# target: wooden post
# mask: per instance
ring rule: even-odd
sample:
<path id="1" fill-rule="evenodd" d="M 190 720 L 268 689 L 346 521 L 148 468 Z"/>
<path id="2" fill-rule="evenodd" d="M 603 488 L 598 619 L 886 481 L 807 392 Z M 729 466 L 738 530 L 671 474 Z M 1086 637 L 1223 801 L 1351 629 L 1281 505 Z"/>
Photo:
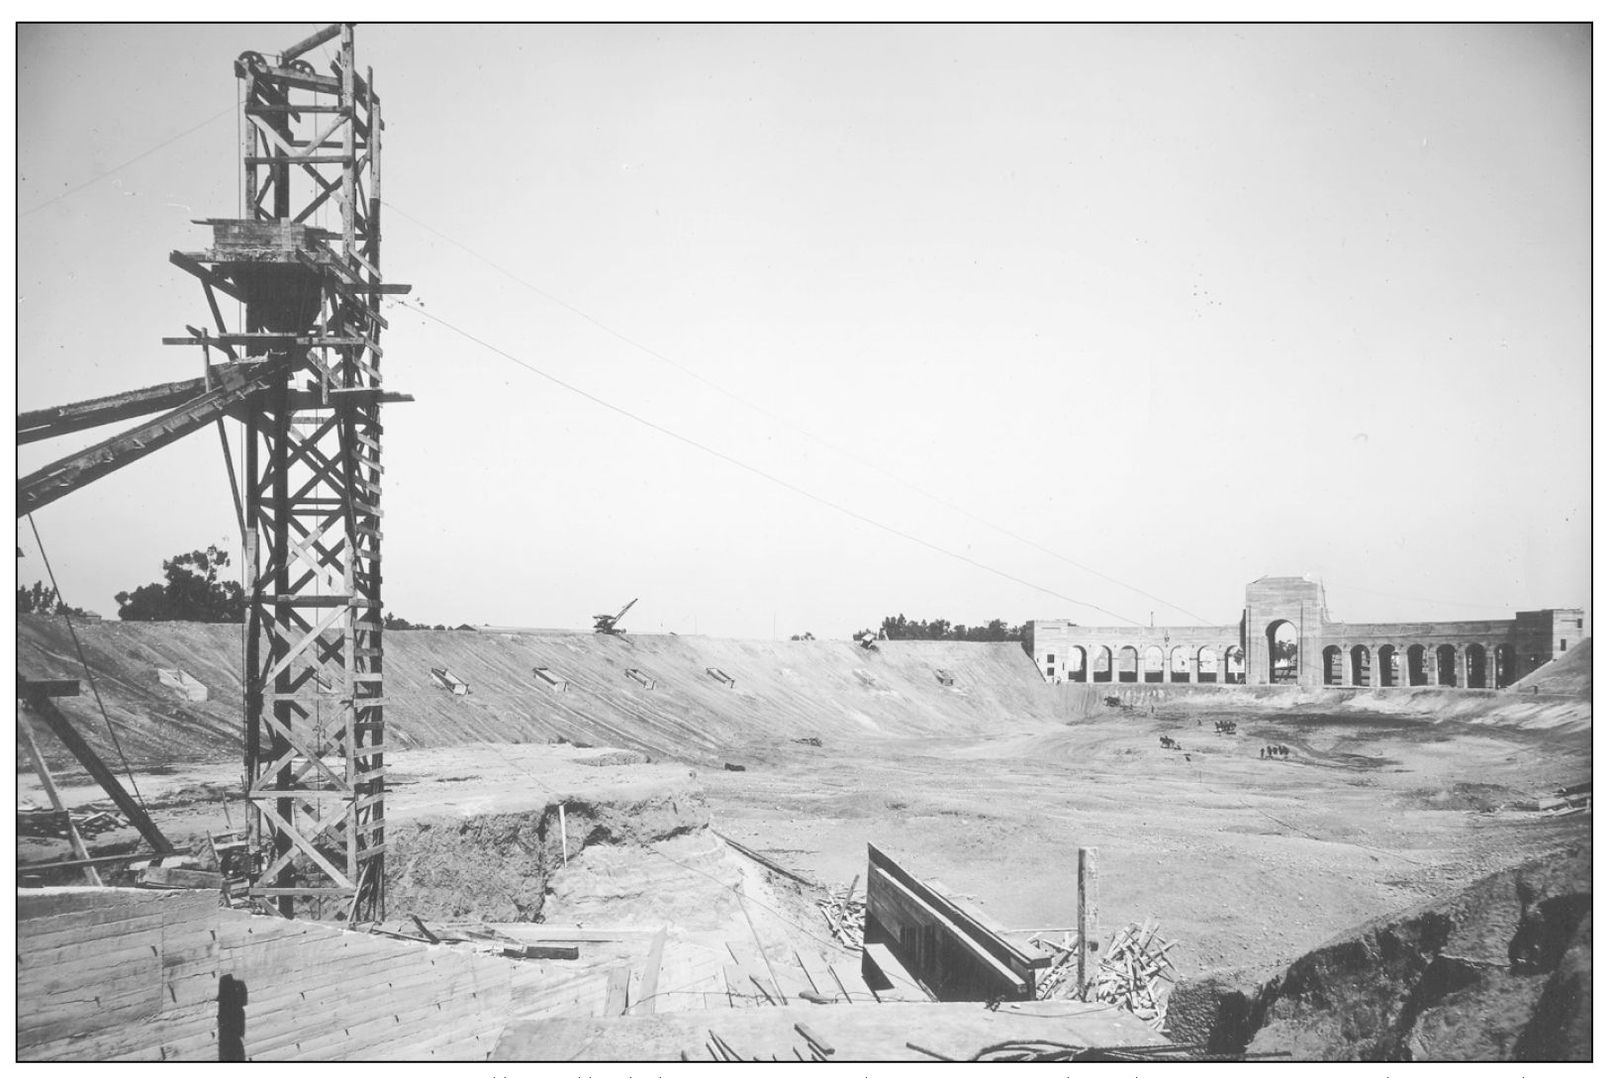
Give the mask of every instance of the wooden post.
<path id="1" fill-rule="evenodd" d="M 1089 941 L 1096 938 L 1096 849 L 1083 847 L 1078 849 L 1077 912 L 1077 960 L 1078 998 L 1085 1001 L 1088 972 Z"/>
<path id="2" fill-rule="evenodd" d="M 24 701 L 33 713 L 40 716 L 116 804 L 119 810 L 150 844 L 157 858 L 171 856 L 176 852 L 139 803 L 132 798 L 107 766 L 54 704 L 49 695 L 49 686 L 38 688 L 19 676 L 18 697 Z"/>
<path id="3" fill-rule="evenodd" d="M 46 763 L 39 749 L 30 724 L 24 715 L 19 713 L 17 717 L 17 725 L 31 762 L 53 809 L 64 814 L 71 848 L 76 859 L 83 862 L 82 870 L 89 885 L 98 887 L 104 884 L 92 863 L 87 849 L 61 797 Z"/>
<path id="4" fill-rule="evenodd" d="M 563 868 L 568 864 L 566 817 L 565 808 L 565 804 L 561 803 L 558 807 L 558 811 L 563 861 Z"/>

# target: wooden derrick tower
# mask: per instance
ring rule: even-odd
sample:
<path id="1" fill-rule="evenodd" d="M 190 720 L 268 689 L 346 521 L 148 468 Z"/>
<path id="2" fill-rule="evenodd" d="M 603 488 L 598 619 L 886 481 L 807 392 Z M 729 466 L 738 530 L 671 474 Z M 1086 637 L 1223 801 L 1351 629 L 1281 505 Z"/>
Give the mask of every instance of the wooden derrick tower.
<path id="1" fill-rule="evenodd" d="M 380 268 L 381 107 L 370 75 L 356 72 L 352 25 L 335 23 L 272 58 L 248 51 L 235 63 L 242 103 L 242 218 L 209 220 L 214 242 L 207 251 L 173 252 L 169 260 L 202 281 L 214 328 L 163 339 L 165 344 L 203 347 L 203 377 L 19 414 L 19 445 L 154 413 L 163 413 L 18 479 L 17 513 L 23 517 L 210 424 L 219 426 L 242 532 L 249 600 L 244 651 L 245 794 L 249 807 L 250 895 L 286 914 L 379 921 L 385 902 L 383 655 L 381 595 L 381 404 L 411 398 L 382 392 L 381 297 L 410 287 L 383 283 Z M 49 701 L 52 686 L 19 678 L 19 690 L 139 825 L 159 856 L 172 847 Z M 244 481 L 238 485 L 223 422 L 229 416 L 245 425 Z M 336 57 L 324 75 L 303 58 L 335 41 Z M 241 304 L 245 325 L 230 331 L 219 296 Z"/>
<path id="2" fill-rule="evenodd" d="M 235 413 L 245 424 L 243 512 L 248 607 L 244 654 L 245 781 L 251 845 L 255 853 L 250 892 L 290 914 L 375 921 L 384 915 L 385 879 L 382 582 L 382 402 L 409 399 L 382 392 L 381 297 L 408 287 L 383 285 L 380 266 L 381 105 L 370 74 L 356 71 L 352 26 L 338 23 L 272 57 L 246 52 L 234 64 L 241 88 L 242 219 L 212 220 L 213 247 L 201 252 L 174 252 L 170 260 L 202 280 L 218 331 L 171 340 L 223 351 L 226 370 L 263 371 L 269 378 Z M 236 299 L 245 308 L 242 332 L 227 332 L 216 294 Z M 303 58 L 334 40 L 336 57 L 325 75 Z"/>

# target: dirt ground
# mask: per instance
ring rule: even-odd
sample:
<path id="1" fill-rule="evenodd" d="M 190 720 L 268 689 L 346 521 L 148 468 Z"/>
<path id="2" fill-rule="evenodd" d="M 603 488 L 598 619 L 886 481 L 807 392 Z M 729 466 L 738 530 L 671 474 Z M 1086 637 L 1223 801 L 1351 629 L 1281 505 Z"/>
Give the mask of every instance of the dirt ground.
<path id="1" fill-rule="evenodd" d="M 669 789 L 704 805 L 715 828 L 791 868 L 843 890 L 866 867 L 865 845 L 873 842 L 923 878 L 938 879 L 1013 930 L 1071 927 L 1077 847 L 1097 849 L 1100 933 L 1149 916 L 1182 945 L 1174 953 L 1181 976 L 1221 974 L 1249 982 L 1364 920 L 1449 894 L 1471 880 L 1553 848 L 1590 840 L 1589 815 L 1554 819 L 1509 808 L 1511 802 L 1591 778 L 1589 722 L 1542 729 L 1380 713 L 1362 708 L 1321 713 L 1267 706 L 1217 709 L 1182 700 L 1127 712 L 1106 709 L 1073 725 L 979 737 L 826 739 L 822 748 L 782 740 L 748 745 L 748 770 L 732 772 L 557 745 L 470 745 L 392 754 L 398 780 L 389 799 L 389 819 L 523 811 L 561 795 L 622 802 Z M 190 840 L 226 826 L 223 797 L 239 781 L 233 765 L 208 765 L 137 777 L 161 827 Z M 654 921 L 656 899 L 615 907 L 622 920 Z M 48 840 L 23 839 L 20 860 L 62 856 Z M 101 800 L 97 787 L 73 784 L 64 791 L 72 804 Z M 35 780 L 20 774 L 19 802 L 45 803 Z M 96 852 L 127 844 L 133 833 L 100 835 Z M 1260 759 L 1268 744 L 1288 747 L 1287 759 Z M 1236 735 L 1217 734 L 1214 722 L 1236 719 Z M 1177 740 L 1180 750 L 1161 748 L 1162 734 Z"/>

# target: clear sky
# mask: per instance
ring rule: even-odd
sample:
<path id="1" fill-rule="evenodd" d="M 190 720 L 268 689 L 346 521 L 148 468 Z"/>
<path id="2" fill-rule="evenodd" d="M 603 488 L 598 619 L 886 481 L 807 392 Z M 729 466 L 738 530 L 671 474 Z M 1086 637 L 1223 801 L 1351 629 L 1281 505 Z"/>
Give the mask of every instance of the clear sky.
<path id="1" fill-rule="evenodd" d="M 1081 621 L 1236 622 L 1244 583 L 1261 575 L 1316 574 L 1338 620 L 1459 619 L 1591 603 L 1591 37 L 1578 26 L 359 26 L 358 51 L 385 103 L 383 264 L 430 314 L 566 382 L 822 499 L 816 501 L 601 407 L 400 306 L 384 339 L 387 386 L 418 398 L 386 413 L 385 601 L 411 620 L 577 627 L 637 596 L 625 628 L 735 636 L 846 635 L 889 614 L 970 622 L 1056 616 Z M 17 408 L 28 409 L 197 375 L 197 352 L 158 343 L 208 319 L 199 285 L 166 262 L 168 251 L 207 246 L 196 218 L 237 214 L 236 55 L 286 48 L 314 26 L 78 26 L 18 28 Z M 205 431 L 35 514 L 68 601 L 113 616 L 113 593 L 157 579 L 162 558 L 212 542 L 239 548 L 218 437 Z M 106 432 L 22 448 L 25 472 Z M 18 523 L 23 582 L 45 576 L 25 520 Z"/>

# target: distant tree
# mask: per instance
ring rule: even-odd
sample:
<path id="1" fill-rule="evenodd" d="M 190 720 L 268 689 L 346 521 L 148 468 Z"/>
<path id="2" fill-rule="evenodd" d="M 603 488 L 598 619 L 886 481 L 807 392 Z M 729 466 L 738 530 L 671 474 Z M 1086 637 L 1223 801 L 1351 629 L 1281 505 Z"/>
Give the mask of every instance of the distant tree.
<path id="1" fill-rule="evenodd" d="M 811 641 L 815 639 L 815 635 L 810 632 L 806 632 L 801 634 L 793 634 L 789 639 L 793 641 Z"/>
<path id="2" fill-rule="evenodd" d="M 1020 641 L 1024 636 L 1028 639 L 1030 622 L 1025 623 L 1025 627 L 1010 627 L 1001 619 L 993 619 L 983 626 L 971 626 L 961 623 L 955 624 L 944 618 L 921 621 L 910 621 L 903 613 L 892 617 L 886 617 L 880 625 L 887 638 L 895 640 L 907 639 L 954 640 L 989 642 Z"/>
<path id="3" fill-rule="evenodd" d="M 423 627 L 390 613 L 384 613 L 383 620 L 383 630 L 411 630 L 418 629 Z"/>
<path id="4" fill-rule="evenodd" d="M 242 621 L 245 611 L 245 596 L 239 582 L 218 579 L 220 571 L 229 565 L 229 555 L 215 546 L 205 549 L 177 555 L 162 562 L 165 583 L 154 583 L 116 594 L 115 598 L 119 605 L 118 617 L 123 620 L 158 621 L 180 620 L 221 623 Z"/>
<path id="5" fill-rule="evenodd" d="M 17 613 L 22 614 L 67 614 L 75 616 L 86 616 L 87 612 L 81 609 L 69 606 L 62 602 L 54 588 L 46 587 L 41 581 L 37 581 L 30 587 L 17 586 Z"/>

